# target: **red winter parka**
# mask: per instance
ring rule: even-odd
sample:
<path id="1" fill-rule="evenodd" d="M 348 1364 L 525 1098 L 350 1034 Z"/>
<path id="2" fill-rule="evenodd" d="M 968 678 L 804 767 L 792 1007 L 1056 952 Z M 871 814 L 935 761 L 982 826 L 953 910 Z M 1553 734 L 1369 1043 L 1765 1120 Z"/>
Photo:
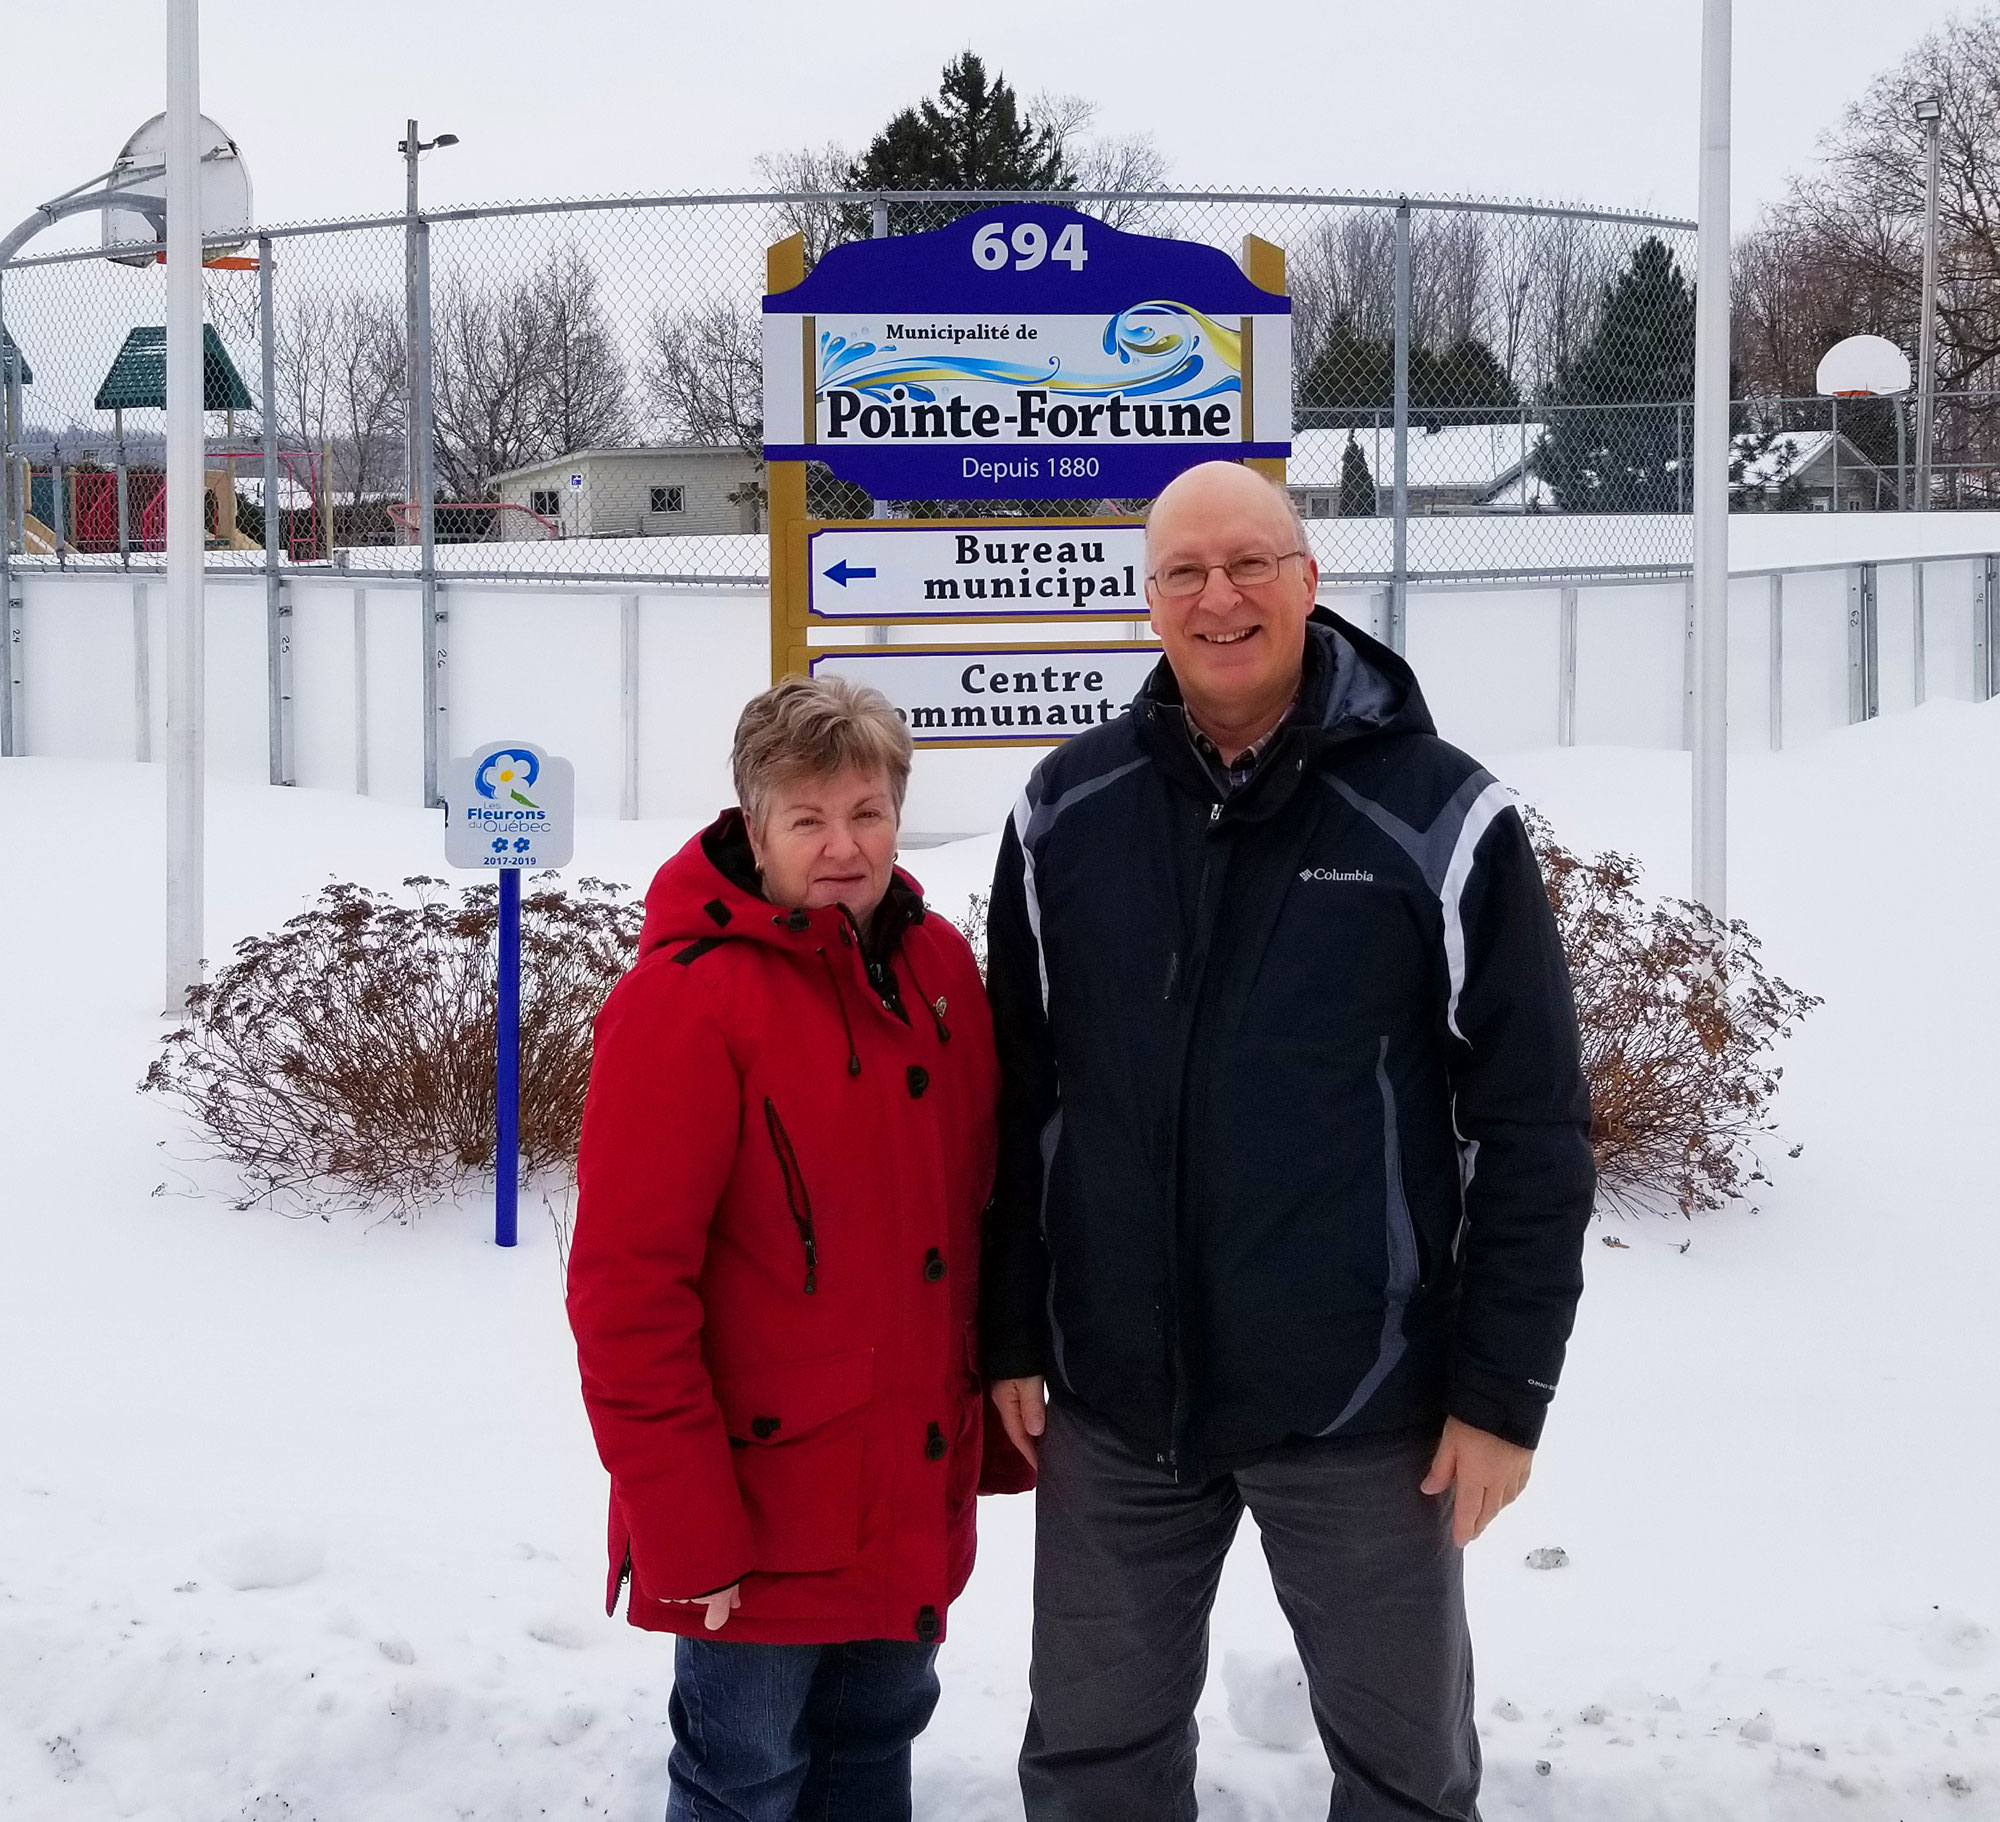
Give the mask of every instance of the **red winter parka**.
<path id="1" fill-rule="evenodd" d="M 740 811 L 730 811 L 665 865 L 651 886 L 638 959 L 597 1016 L 567 1295 L 586 1407 L 611 1482 L 609 1612 L 628 1574 L 633 1625 L 703 1636 L 704 1608 L 678 1603 L 742 1582 L 741 1602 L 720 1637 L 754 1643 L 936 1638 L 971 1569 L 985 1424 L 974 1331 L 981 1225 L 995 1164 L 997 1071 L 987 1002 L 967 942 L 898 871 L 866 941 L 843 908 L 786 913 L 760 896 Z M 992 1417 L 988 1490 L 1017 1490 L 1032 1478 Z"/>

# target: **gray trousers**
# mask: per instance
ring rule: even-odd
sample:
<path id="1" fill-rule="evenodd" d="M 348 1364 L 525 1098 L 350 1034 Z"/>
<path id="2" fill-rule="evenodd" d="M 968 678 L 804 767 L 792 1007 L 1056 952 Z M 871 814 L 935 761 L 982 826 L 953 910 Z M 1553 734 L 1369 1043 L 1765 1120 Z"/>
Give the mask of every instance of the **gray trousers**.
<path id="1" fill-rule="evenodd" d="M 1133 1454 L 1107 1424 L 1072 1404 L 1052 1404 L 1040 1456 L 1030 1717 L 1019 1767 L 1028 1822 L 1194 1822 L 1197 1731 L 1193 1712 L 1206 1678 L 1209 1615 L 1227 1552 L 1246 1504 L 1256 1520 L 1274 1585 L 1306 1671 L 1316 1725 L 1335 1774 L 1329 1822 L 1476 1822 L 1480 1757 L 1473 1716 L 1473 1663 L 1463 1604 L 1460 1554 L 1450 1540 L 1450 1496 L 1426 1497 L 1418 1489 L 1436 1442 L 1426 1434 L 1295 1445 L 1254 1466 L 1185 1486 Z"/>

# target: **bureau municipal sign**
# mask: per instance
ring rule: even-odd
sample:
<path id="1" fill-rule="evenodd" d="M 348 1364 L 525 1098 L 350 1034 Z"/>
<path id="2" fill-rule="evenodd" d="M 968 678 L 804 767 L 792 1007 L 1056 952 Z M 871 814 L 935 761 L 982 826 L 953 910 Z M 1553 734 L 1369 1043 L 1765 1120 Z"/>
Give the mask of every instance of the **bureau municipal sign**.
<path id="1" fill-rule="evenodd" d="M 764 297 L 765 459 L 816 462 L 881 499 L 1149 498 L 1182 469 L 1207 459 L 1286 458 L 1291 441 L 1290 300 L 1253 282 L 1227 254 L 1205 244 L 1124 233 L 1079 212 L 1038 203 L 985 208 L 935 231 L 831 248 L 802 283 Z"/>
<path id="2" fill-rule="evenodd" d="M 889 521 L 864 527 L 820 527 L 807 535 L 809 610 L 812 619 L 887 622 L 1001 616 L 1014 619 L 1108 619 L 1146 616 L 1144 527 L 1132 523 L 1020 522 L 971 526 Z"/>

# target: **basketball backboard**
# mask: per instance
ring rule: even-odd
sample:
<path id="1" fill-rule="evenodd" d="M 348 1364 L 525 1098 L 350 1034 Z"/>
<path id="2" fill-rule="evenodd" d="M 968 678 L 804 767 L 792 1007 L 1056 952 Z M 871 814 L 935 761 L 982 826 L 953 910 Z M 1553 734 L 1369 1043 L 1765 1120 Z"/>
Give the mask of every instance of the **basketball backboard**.
<path id="1" fill-rule="evenodd" d="M 198 149 L 201 159 L 201 231 L 205 244 L 211 236 L 249 228 L 253 220 L 251 181 L 238 146 L 218 124 L 205 116 L 201 117 Z M 164 113 L 147 121 L 129 138 L 116 161 L 105 191 L 113 197 L 122 189 L 154 199 L 164 194 L 167 134 Z M 156 262 L 159 231 L 155 218 L 141 209 L 112 205 L 103 209 L 102 245 L 108 248 L 131 242 L 156 243 L 141 251 L 136 248 L 107 254 L 110 259 L 130 265 L 147 266 Z M 205 245 L 205 259 L 233 253 L 243 242 L 225 246 Z"/>
<path id="2" fill-rule="evenodd" d="M 1909 359 L 1898 345 L 1880 336 L 1861 333 L 1838 342 L 1822 357 L 1816 372 L 1816 390 L 1823 396 L 1849 397 L 1894 395 L 1908 391 L 1912 379 Z"/>

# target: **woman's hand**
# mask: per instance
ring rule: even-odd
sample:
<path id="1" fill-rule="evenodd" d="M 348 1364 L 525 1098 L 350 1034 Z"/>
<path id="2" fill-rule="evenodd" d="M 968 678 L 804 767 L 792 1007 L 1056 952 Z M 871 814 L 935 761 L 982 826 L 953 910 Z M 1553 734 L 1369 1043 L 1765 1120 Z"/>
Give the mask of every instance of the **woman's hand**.
<path id="1" fill-rule="evenodd" d="M 664 1604 L 703 1605 L 706 1609 L 704 1623 L 706 1630 L 713 1632 L 721 1630 L 726 1624 L 730 1614 L 740 1606 L 740 1581 L 707 1596 L 669 1598 Z"/>
<path id="2" fill-rule="evenodd" d="M 1044 1381 L 1038 1377 L 997 1380 L 989 1388 L 1008 1438 L 1032 1466 L 1038 1465 L 1038 1440 L 1045 1430 L 1045 1406 Z"/>

